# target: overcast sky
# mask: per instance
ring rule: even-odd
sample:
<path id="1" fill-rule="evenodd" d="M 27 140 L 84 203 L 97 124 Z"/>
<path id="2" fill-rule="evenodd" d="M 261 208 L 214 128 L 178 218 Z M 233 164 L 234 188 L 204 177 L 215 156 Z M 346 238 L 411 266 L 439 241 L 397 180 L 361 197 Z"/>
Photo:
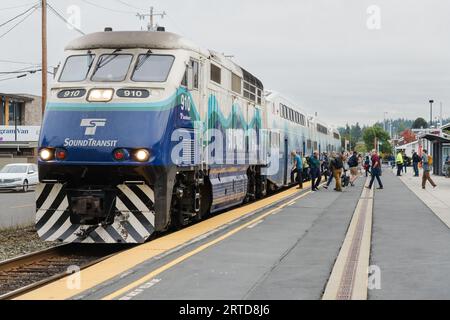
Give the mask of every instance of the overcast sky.
<path id="1" fill-rule="evenodd" d="M 234 60 L 262 80 L 266 88 L 282 92 L 311 113 L 317 112 L 322 119 L 337 125 L 356 122 L 369 124 L 382 120 L 386 111 L 393 118 L 404 117 L 412 119 L 421 116 L 429 119 L 429 98 L 436 100 L 435 115 L 439 114 L 439 102 L 443 103 L 444 117 L 450 117 L 450 0 L 225 0 L 152 0 L 49 0 L 50 4 L 64 16 L 69 17 L 68 8 L 73 4 L 81 9 L 81 29 L 86 33 L 101 31 L 106 25 L 118 30 L 140 30 L 145 24 L 136 17 L 137 7 L 144 9 L 152 5 L 159 11 L 165 10 L 169 15 L 163 20 L 156 19 L 170 31 L 182 34 L 204 47 L 235 56 Z M 40 11 L 36 12 L 5 36 L 1 37 L 14 23 L 0 28 L 0 59 L 34 63 L 40 63 Z M 49 65 L 57 65 L 63 54 L 64 45 L 80 35 L 69 28 L 53 14 L 49 12 Z M 40 74 L 24 78 L 0 82 L 0 92 L 40 94 Z M 0 0 L 0 24 L 32 6 L 33 0 Z M 0 71 L 17 70 L 28 66 L 0 62 Z M 27 5 L 21 8 L 2 10 L 22 4 Z M 89 2 L 106 8 L 94 7 Z"/>

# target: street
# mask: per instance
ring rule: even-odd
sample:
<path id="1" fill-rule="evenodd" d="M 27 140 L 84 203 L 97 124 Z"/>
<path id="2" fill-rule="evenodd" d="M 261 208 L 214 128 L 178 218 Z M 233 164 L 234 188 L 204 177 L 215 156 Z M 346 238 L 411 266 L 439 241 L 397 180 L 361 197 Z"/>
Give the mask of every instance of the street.
<path id="1" fill-rule="evenodd" d="M 7 191 L 0 191 L 0 229 L 8 228 L 12 226 L 16 227 L 19 226 L 23 226 L 32 225 L 34 221 L 35 213 L 35 206 L 34 191 L 30 191 L 26 193 L 21 192 Z"/>

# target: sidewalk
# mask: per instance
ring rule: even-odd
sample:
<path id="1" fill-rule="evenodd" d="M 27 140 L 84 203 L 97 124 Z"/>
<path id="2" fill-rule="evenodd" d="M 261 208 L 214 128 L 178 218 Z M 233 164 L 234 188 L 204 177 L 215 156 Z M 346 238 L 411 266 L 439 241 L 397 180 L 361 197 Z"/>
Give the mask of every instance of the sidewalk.
<path id="1" fill-rule="evenodd" d="M 408 173 L 403 175 L 400 179 L 409 189 L 415 193 L 420 200 L 422 200 L 450 229 L 450 179 L 445 177 L 432 175 L 432 179 L 438 186 L 434 189 L 427 181 L 427 189 L 423 190 L 421 185 L 423 172 L 420 169 L 420 177 L 414 177 L 412 168 L 408 168 Z"/>

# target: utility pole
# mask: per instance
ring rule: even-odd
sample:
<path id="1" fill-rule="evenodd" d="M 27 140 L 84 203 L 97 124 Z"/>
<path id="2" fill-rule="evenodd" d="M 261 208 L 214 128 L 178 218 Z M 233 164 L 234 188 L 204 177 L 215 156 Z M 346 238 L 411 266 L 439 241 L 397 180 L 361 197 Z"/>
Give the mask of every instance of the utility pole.
<path id="1" fill-rule="evenodd" d="M 42 22 L 41 20 L 42 26 L 41 24 L 42 38 L 41 36 L 42 44 L 42 100 L 42 116 L 44 115 L 47 99 L 47 90 L 48 86 L 47 81 L 47 72 L 48 68 L 47 53 L 47 0 L 41 0 Z"/>
<path id="2" fill-rule="evenodd" d="M 147 30 L 150 31 L 156 31 L 156 26 L 154 22 L 155 18 L 155 17 L 159 17 L 163 18 L 167 15 L 165 11 L 164 11 L 160 13 L 155 13 L 154 11 L 154 7 L 150 7 L 150 11 L 149 14 L 145 14 L 137 13 L 137 17 L 141 20 L 143 20 L 147 17 L 149 17 L 150 21 L 147 27 Z"/>

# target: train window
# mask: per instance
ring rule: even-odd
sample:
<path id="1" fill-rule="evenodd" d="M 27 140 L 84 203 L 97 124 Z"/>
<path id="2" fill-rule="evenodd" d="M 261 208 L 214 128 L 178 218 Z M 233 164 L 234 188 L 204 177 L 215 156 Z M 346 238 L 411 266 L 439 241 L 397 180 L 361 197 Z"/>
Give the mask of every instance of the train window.
<path id="1" fill-rule="evenodd" d="M 211 81 L 215 82 L 219 84 L 221 84 L 221 68 L 213 64 L 211 64 L 211 70 L 210 75 Z"/>
<path id="2" fill-rule="evenodd" d="M 164 55 L 143 54 L 139 55 L 131 80 L 138 82 L 166 82 L 175 59 L 174 56 Z"/>
<path id="3" fill-rule="evenodd" d="M 304 115 L 302 114 L 300 114 L 300 124 L 304 126 L 306 125 L 306 120 Z"/>
<path id="4" fill-rule="evenodd" d="M 134 55 L 126 54 L 105 54 L 100 57 L 97 63 L 95 68 L 94 73 L 91 79 L 94 81 L 107 82 L 119 82 L 125 80 L 132 60 Z"/>
<path id="5" fill-rule="evenodd" d="M 191 60 L 191 62 L 193 70 L 193 87 L 194 89 L 198 89 L 199 87 L 199 64 L 197 61 Z"/>
<path id="6" fill-rule="evenodd" d="M 236 93 L 241 94 L 242 92 L 242 80 L 239 76 L 234 73 L 232 73 L 232 91 Z"/>
<path id="7" fill-rule="evenodd" d="M 328 129 L 322 125 L 318 124 L 317 125 L 317 131 L 326 135 L 328 135 Z"/>
<path id="8" fill-rule="evenodd" d="M 73 56 L 68 57 L 62 70 L 59 80 L 61 82 L 77 82 L 85 80 L 90 70 L 90 68 L 95 57 L 94 55 L 79 55 Z"/>
<path id="9" fill-rule="evenodd" d="M 188 85 L 188 74 L 187 67 L 183 77 L 181 84 L 182 86 L 187 87 Z"/>

